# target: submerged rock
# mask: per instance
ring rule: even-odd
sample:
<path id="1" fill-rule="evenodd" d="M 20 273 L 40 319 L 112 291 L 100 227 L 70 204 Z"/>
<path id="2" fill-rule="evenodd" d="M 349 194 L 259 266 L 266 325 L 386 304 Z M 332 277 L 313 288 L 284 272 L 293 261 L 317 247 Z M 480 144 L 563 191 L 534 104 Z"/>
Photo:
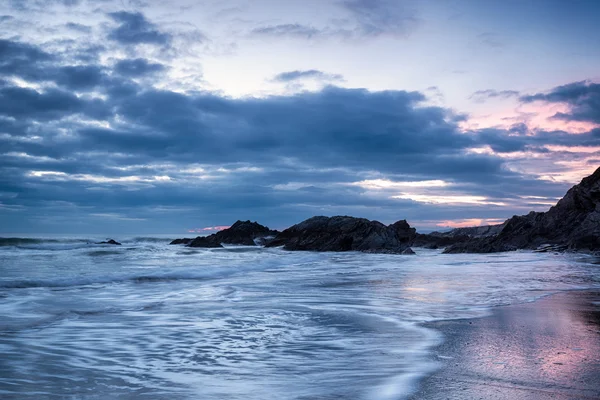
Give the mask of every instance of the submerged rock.
<path id="1" fill-rule="evenodd" d="M 108 239 L 107 241 L 104 241 L 96 243 L 97 244 L 105 244 L 116 245 L 120 245 L 122 244 L 112 239 Z"/>
<path id="2" fill-rule="evenodd" d="M 585 178 L 577 185 L 573 186 L 560 201 L 547 212 L 532 212 L 523 216 L 514 216 L 506 221 L 497 235 L 487 237 L 477 238 L 450 246 L 444 252 L 449 253 L 462 253 L 466 252 L 485 253 L 526 249 L 562 249 L 596 251 L 600 250 L 600 167 L 592 175 Z"/>
<path id="3" fill-rule="evenodd" d="M 372 221 L 365 219 L 346 216 L 337 216 L 333 217 L 317 216 L 306 220 L 285 230 L 275 237 L 266 247 L 273 247 L 282 246 L 287 250 L 332 251 L 356 251 L 386 253 L 401 253 L 409 247 L 409 243 L 413 240 L 416 234 L 414 229 L 404 220 L 395 223 L 387 226 L 377 221 Z"/>

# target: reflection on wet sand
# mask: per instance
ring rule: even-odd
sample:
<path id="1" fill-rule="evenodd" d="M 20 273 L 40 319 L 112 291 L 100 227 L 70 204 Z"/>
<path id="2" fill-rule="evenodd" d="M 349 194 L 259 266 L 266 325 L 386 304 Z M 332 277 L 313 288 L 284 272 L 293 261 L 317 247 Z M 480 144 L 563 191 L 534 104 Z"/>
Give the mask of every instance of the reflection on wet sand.
<path id="1" fill-rule="evenodd" d="M 430 326 L 442 331 L 448 340 L 433 353 L 444 365 L 440 371 L 422 382 L 421 389 L 413 399 L 574 399 L 600 398 L 600 292 L 566 292 L 543 299 L 537 302 L 495 309 L 492 316 L 479 319 L 438 322 Z"/>

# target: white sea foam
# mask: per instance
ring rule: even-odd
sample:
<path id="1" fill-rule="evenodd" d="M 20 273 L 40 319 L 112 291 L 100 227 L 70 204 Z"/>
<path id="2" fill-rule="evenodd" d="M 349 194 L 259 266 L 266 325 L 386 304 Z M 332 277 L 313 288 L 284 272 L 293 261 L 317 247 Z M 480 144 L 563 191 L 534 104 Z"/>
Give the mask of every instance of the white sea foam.
<path id="1" fill-rule="evenodd" d="M 417 249 L 417 256 L 378 255 L 374 254 L 289 252 L 277 249 L 231 247 L 220 249 L 195 249 L 168 245 L 168 239 L 139 237 L 121 240 L 122 246 L 95 245 L 86 241 L 36 241 L 0 246 L 0 396 L 24 398 L 75 398 L 282 399 L 339 398 L 382 400 L 405 398 L 415 388 L 419 378 L 431 372 L 442 359 L 432 357 L 431 348 L 442 339 L 437 333 L 418 325 L 423 321 L 483 316 L 493 306 L 529 301 L 555 291 L 600 286 L 598 265 L 592 257 L 519 252 L 493 255 L 444 255 L 437 251 Z"/>

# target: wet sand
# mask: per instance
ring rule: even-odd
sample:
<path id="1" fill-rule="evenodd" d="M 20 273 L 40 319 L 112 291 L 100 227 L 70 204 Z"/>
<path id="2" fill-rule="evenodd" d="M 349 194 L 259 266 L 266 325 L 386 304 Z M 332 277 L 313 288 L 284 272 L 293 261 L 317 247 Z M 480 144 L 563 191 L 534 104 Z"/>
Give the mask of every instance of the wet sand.
<path id="1" fill-rule="evenodd" d="M 433 357 L 443 365 L 437 372 L 420 382 L 419 391 L 410 399 L 529 399 L 533 400 L 550 399 L 600 399 L 600 290 L 564 292 L 541 299 L 537 302 L 496 308 L 491 316 L 479 319 L 444 321 L 428 324 L 427 326 L 442 332 L 445 338 L 445 342 L 433 350 Z"/>

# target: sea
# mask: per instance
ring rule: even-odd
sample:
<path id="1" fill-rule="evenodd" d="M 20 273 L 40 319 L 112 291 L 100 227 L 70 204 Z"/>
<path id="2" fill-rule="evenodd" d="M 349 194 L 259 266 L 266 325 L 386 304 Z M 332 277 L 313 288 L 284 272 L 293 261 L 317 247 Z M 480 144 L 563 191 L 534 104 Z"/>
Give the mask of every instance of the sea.
<path id="1" fill-rule="evenodd" d="M 234 399 L 255 400 L 362 399 L 375 400 L 404 399 L 417 389 L 421 379 L 439 368 L 445 361 L 434 349 L 444 338 L 439 332 L 423 326 L 424 322 L 485 316 L 496 306 L 528 302 L 556 292 L 600 287 L 600 260 L 583 254 L 537 253 L 526 251 L 483 255 L 471 254 L 442 254 L 441 250 L 414 249 L 417 255 L 346 253 L 291 252 L 276 248 L 229 246 L 217 249 L 197 249 L 168 244 L 172 236 L 118 238 L 122 246 L 96 244 L 98 237 L 0 238 L 0 399 Z"/>

